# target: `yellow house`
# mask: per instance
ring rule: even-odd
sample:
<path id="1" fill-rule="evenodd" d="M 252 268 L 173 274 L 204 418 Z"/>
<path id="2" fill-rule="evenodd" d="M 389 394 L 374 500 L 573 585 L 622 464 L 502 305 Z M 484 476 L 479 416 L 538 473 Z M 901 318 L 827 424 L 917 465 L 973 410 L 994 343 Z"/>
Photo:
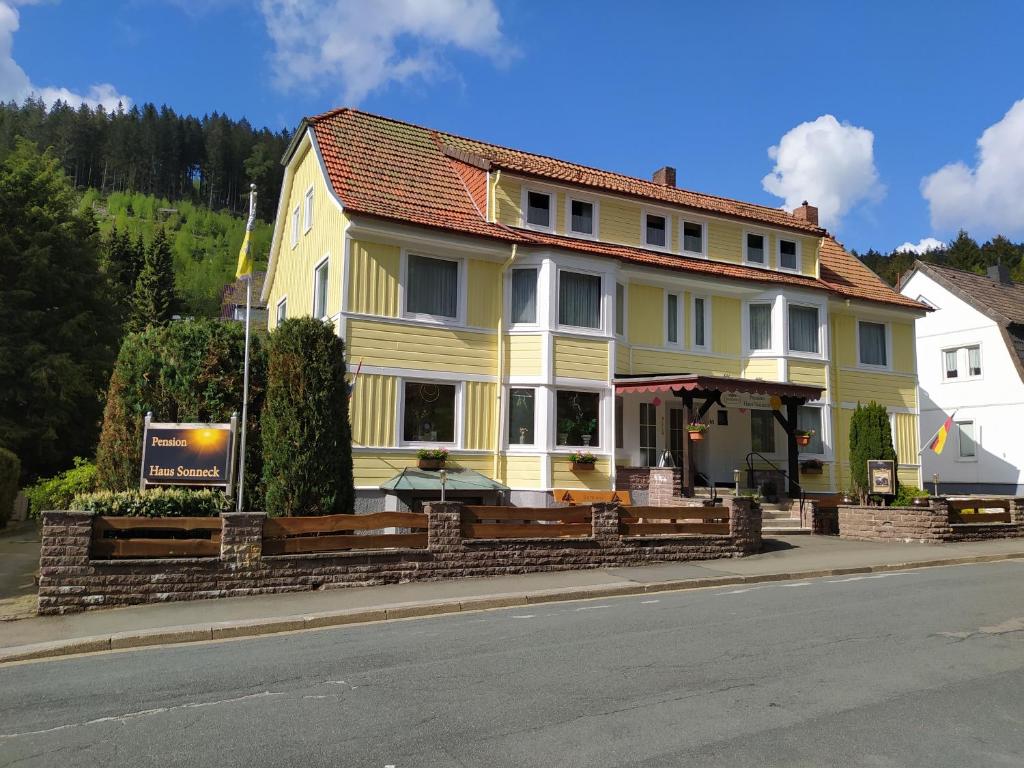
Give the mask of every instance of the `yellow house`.
<path id="1" fill-rule="evenodd" d="M 792 213 L 677 188 L 673 168 L 661 168 L 651 182 L 510 149 L 343 108 L 303 121 L 289 149 L 263 297 L 272 330 L 283 318 L 310 315 L 332 323 L 346 343 L 354 386 L 350 408 L 356 485 L 363 509 L 402 508 L 439 493 L 438 474 L 409 472 L 421 447 L 447 447 L 449 491 L 487 501 L 503 495 L 517 505 L 546 505 L 553 489 L 610 489 L 636 483 L 648 466 L 683 465 L 683 485 L 733 484 L 736 468 L 779 469 L 783 490 L 827 493 L 848 486 L 848 421 L 858 402 L 879 401 L 892 415 L 901 481 L 919 484 L 914 322 L 926 308 L 892 290 L 818 226 L 816 208 L 805 204 Z M 594 454 L 594 468 L 572 466 L 577 450 Z M 708 424 L 700 442 L 688 438 L 688 424 Z M 807 445 L 796 445 L 797 430 L 813 432 Z M 800 471 L 814 458 L 821 472 Z"/>

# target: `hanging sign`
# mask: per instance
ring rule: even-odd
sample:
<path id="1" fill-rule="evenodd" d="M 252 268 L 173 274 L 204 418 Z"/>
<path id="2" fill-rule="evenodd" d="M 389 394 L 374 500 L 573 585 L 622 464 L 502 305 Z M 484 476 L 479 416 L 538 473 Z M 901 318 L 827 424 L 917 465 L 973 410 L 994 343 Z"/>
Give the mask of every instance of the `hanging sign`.
<path id="1" fill-rule="evenodd" d="M 772 400 L 772 396 L 752 393 L 728 392 L 721 393 L 721 402 L 725 408 L 734 408 L 768 410 L 773 410 L 774 406 Z"/>
<path id="2" fill-rule="evenodd" d="M 895 469 L 894 462 L 890 460 L 868 460 L 868 476 L 870 491 L 871 494 L 894 495 L 895 479 Z"/>
<path id="3" fill-rule="evenodd" d="M 140 489 L 145 490 L 147 486 L 160 485 L 223 487 L 231 495 L 233 483 L 234 452 L 237 421 L 234 417 L 230 423 L 153 423 L 147 415 L 144 429 Z"/>

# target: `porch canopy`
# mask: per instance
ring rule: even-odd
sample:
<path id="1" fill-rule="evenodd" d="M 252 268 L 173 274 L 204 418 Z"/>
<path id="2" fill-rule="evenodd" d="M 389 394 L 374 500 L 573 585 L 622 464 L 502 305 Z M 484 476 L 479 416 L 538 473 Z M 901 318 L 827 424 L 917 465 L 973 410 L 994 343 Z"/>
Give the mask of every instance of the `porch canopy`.
<path id="1" fill-rule="evenodd" d="M 798 407 L 810 400 L 818 400 L 824 390 L 818 387 L 763 380 L 681 373 L 652 375 L 638 374 L 617 376 L 613 381 L 617 394 L 665 392 L 681 397 L 684 423 L 688 424 L 702 419 L 715 403 L 724 408 L 721 398 L 724 393 L 757 394 L 772 397 L 773 415 L 788 435 L 788 495 L 792 498 L 800 495 L 799 474 L 799 447 L 796 441 Z M 682 493 L 692 497 L 695 473 L 689 436 L 682 441 Z M 694 400 L 703 400 L 702 406 L 694 413 Z"/>

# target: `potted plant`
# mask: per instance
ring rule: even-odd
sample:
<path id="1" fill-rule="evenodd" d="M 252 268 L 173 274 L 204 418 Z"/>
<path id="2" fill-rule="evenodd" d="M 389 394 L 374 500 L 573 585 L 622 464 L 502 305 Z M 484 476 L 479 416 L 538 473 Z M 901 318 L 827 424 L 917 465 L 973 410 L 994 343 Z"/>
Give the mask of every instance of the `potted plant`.
<path id="1" fill-rule="evenodd" d="M 809 445 L 811 440 L 815 433 L 814 430 L 802 430 L 798 429 L 793 431 L 796 443 L 800 446 L 804 446 L 805 447 Z"/>
<path id="2" fill-rule="evenodd" d="M 573 471 L 589 471 L 594 470 L 597 459 L 595 455 L 586 451 L 575 451 L 570 456 Z"/>
<path id="3" fill-rule="evenodd" d="M 687 425 L 687 431 L 691 440 L 696 441 L 703 440 L 710 428 L 709 424 L 700 422 L 692 422 Z"/>
<path id="4" fill-rule="evenodd" d="M 811 459 L 801 462 L 801 474 L 823 474 L 823 464 L 820 460 L 814 459 Z"/>
<path id="5" fill-rule="evenodd" d="M 426 470 L 438 470 L 443 468 L 448 455 L 447 449 L 441 448 L 426 448 L 421 449 L 417 452 L 418 468 Z"/>
<path id="6" fill-rule="evenodd" d="M 592 434 L 597 428 L 597 418 L 591 418 L 591 419 L 579 421 L 576 426 L 580 433 L 582 445 L 586 447 L 591 444 Z"/>
<path id="7" fill-rule="evenodd" d="M 774 480 L 765 480 L 760 487 L 760 495 L 767 503 L 776 503 L 779 499 L 777 486 Z"/>
<path id="8" fill-rule="evenodd" d="M 558 425 L 557 440 L 558 445 L 567 445 L 569 437 L 576 426 L 576 422 L 568 418 L 559 419 Z"/>

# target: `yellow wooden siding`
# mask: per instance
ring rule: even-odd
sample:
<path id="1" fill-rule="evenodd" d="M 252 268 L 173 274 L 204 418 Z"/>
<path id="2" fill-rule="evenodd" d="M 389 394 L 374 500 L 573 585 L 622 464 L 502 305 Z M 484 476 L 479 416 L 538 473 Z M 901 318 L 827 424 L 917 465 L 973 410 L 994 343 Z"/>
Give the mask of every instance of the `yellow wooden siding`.
<path id="1" fill-rule="evenodd" d="M 713 296 L 711 300 L 711 310 L 712 316 L 711 329 L 712 337 L 711 344 L 713 353 L 738 356 L 740 352 L 741 340 L 741 300 L 727 297 Z"/>
<path id="2" fill-rule="evenodd" d="M 641 374 L 688 373 L 722 376 L 740 376 L 740 365 L 738 360 L 692 354 L 640 349 L 633 349 L 632 373 Z"/>
<path id="3" fill-rule="evenodd" d="M 743 361 L 742 366 L 742 377 L 748 379 L 761 379 L 769 381 L 780 381 L 778 360 L 775 358 L 751 358 Z"/>
<path id="4" fill-rule="evenodd" d="M 311 316 L 313 311 L 313 270 L 326 256 L 330 256 L 328 275 L 327 315 L 332 316 L 340 311 L 345 227 L 346 219 L 330 195 L 315 153 L 307 150 L 303 155 L 292 160 L 296 168 L 288 196 L 284 218 L 276 223 L 281 229 L 281 239 L 274 279 L 268 298 L 268 327 L 272 329 L 277 325 L 277 304 L 285 297 L 287 317 Z M 311 231 L 305 232 L 302 221 L 306 191 L 313 186 L 313 218 Z M 292 215 L 298 205 L 300 220 L 298 242 L 294 249 L 291 244 Z"/>
<path id="5" fill-rule="evenodd" d="M 612 198 L 602 198 L 600 203 L 599 220 L 599 239 L 608 242 L 637 246 L 641 246 L 641 206 Z"/>
<path id="6" fill-rule="evenodd" d="M 519 181 L 504 174 L 496 182 L 494 192 L 495 220 L 507 226 L 521 226 L 521 202 L 522 186 Z"/>
<path id="7" fill-rule="evenodd" d="M 359 487 L 377 487 L 399 474 L 405 469 L 417 465 L 416 450 L 397 452 L 375 453 L 371 451 L 363 451 L 355 450 L 353 454 L 353 465 L 355 485 Z M 484 453 L 470 454 L 452 450 L 446 463 L 450 467 L 472 469 L 490 478 L 493 477 L 493 455 Z"/>
<path id="8" fill-rule="evenodd" d="M 659 287 L 631 283 L 628 287 L 628 312 L 629 316 L 628 329 L 629 342 L 633 345 L 660 347 L 664 345 L 664 290 Z"/>
<path id="9" fill-rule="evenodd" d="M 919 464 L 919 426 L 917 414 L 897 413 L 893 417 L 893 438 L 899 464 Z"/>
<path id="10" fill-rule="evenodd" d="M 563 234 L 567 232 L 566 213 L 566 194 L 562 192 L 558 192 L 555 196 L 552 201 L 556 206 L 555 213 L 555 226 L 556 232 Z"/>
<path id="11" fill-rule="evenodd" d="M 909 486 L 922 487 L 922 480 L 920 472 L 920 467 L 906 467 L 897 469 L 897 477 L 900 484 Z M 923 482 L 927 484 L 927 479 Z"/>
<path id="12" fill-rule="evenodd" d="M 807 361 L 800 361 L 790 360 L 788 364 L 788 378 L 791 383 L 813 386 L 818 386 L 827 389 L 828 379 L 828 368 L 826 364 Z"/>
<path id="13" fill-rule="evenodd" d="M 844 491 L 850 489 L 849 450 L 850 425 L 853 409 L 839 408 L 832 408 L 833 416 L 833 447 L 835 459 L 835 471 L 836 487 L 838 491 Z"/>
<path id="14" fill-rule="evenodd" d="M 349 257 L 349 289 L 348 306 L 350 311 L 358 313 L 392 317 L 398 316 L 399 297 L 400 249 L 396 246 L 352 240 L 350 244 Z"/>
<path id="15" fill-rule="evenodd" d="M 604 381 L 608 379 L 608 342 L 601 340 L 580 339 L 571 337 L 554 336 L 553 340 L 554 358 L 554 372 L 556 377 L 591 379 Z"/>
<path id="16" fill-rule="evenodd" d="M 353 443 L 357 446 L 366 446 L 389 447 L 396 444 L 395 433 L 397 379 L 390 376 L 370 374 L 359 374 L 350 401 L 350 418 Z"/>
<path id="17" fill-rule="evenodd" d="M 630 352 L 630 348 L 627 344 L 619 343 L 616 346 L 615 374 L 627 374 L 631 373 Z"/>
<path id="18" fill-rule="evenodd" d="M 915 373 L 916 367 L 915 327 L 913 322 L 906 323 L 894 322 L 891 325 L 891 331 L 893 348 L 892 353 L 893 357 L 892 363 L 894 371 L 909 373 Z"/>
<path id="19" fill-rule="evenodd" d="M 500 312 L 503 305 L 501 291 L 501 264 L 472 259 L 468 263 L 467 323 L 471 326 L 496 329 Z"/>
<path id="20" fill-rule="evenodd" d="M 832 338 L 830 347 L 833 353 L 833 359 L 839 367 L 854 367 L 857 363 L 856 357 L 857 351 L 856 328 L 856 320 L 852 315 L 840 314 L 834 312 L 831 314 Z"/>
<path id="21" fill-rule="evenodd" d="M 572 464 L 568 457 L 558 456 L 553 456 L 551 463 L 551 487 L 561 489 L 576 489 L 607 490 L 612 488 L 612 479 L 610 475 L 612 470 L 610 460 L 606 458 L 599 458 L 593 470 L 577 471 L 572 471 Z"/>
<path id="22" fill-rule="evenodd" d="M 539 489 L 544 488 L 541 459 L 539 456 L 519 456 L 506 454 L 499 457 L 499 481 L 513 489 Z"/>
<path id="23" fill-rule="evenodd" d="M 840 370 L 837 374 L 838 383 L 834 398 L 841 402 L 866 404 L 872 401 L 888 406 L 911 408 L 917 408 L 917 395 L 916 380 L 908 376 L 850 370 Z"/>
<path id="24" fill-rule="evenodd" d="M 821 474 L 806 474 L 801 472 L 799 481 L 801 486 L 806 492 L 813 493 L 821 493 L 830 491 L 833 487 L 832 482 L 832 466 L 824 463 Z"/>
<path id="25" fill-rule="evenodd" d="M 466 449 L 493 449 L 495 442 L 495 406 L 496 384 L 485 382 L 465 382 L 464 434 L 463 444 Z"/>
<path id="26" fill-rule="evenodd" d="M 742 259 L 742 248 L 743 228 L 741 224 L 725 221 L 716 220 L 709 222 L 707 227 L 708 251 L 708 257 L 712 260 L 734 263 L 740 263 Z"/>
<path id="27" fill-rule="evenodd" d="M 821 238 L 803 237 L 801 249 L 801 273 L 807 276 L 818 278 L 818 268 L 819 250 L 821 242 Z"/>
<path id="28" fill-rule="evenodd" d="M 347 342 L 350 362 L 362 359 L 366 365 L 489 375 L 496 375 L 496 363 L 497 355 L 495 334 L 452 329 L 422 325 L 374 322 L 369 320 L 350 320 Z"/>
<path id="29" fill-rule="evenodd" d="M 540 376 L 542 371 L 543 344 L 541 335 L 521 335 L 517 334 L 506 336 L 506 365 L 508 376 Z"/>

